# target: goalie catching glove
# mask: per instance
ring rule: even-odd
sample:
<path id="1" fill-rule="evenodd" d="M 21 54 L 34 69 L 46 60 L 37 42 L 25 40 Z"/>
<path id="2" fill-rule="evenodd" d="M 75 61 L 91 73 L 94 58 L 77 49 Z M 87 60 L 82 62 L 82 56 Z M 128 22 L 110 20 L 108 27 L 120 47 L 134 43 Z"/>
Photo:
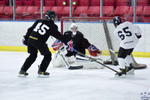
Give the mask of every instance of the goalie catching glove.
<path id="1" fill-rule="evenodd" d="M 55 40 L 55 41 L 52 45 L 53 50 L 56 51 L 60 49 L 60 47 L 64 44 L 59 40 Z"/>
<path id="2" fill-rule="evenodd" d="M 99 56 L 97 55 L 101 54 L 101 52 L 96 46 L 92 45 L 91 44 L 88 48 L 88 50 L 91 56 Z"/>

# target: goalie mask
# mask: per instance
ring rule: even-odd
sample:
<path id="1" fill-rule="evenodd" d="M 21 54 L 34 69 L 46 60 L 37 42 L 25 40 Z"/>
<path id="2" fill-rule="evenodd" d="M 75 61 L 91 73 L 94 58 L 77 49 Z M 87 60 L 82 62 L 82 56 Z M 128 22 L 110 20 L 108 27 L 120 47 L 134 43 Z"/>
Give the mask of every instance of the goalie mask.
<path id="1" fill-rule="evenodd" d="M 120 23 L 121 25 L 122 21 L 120 17 L 118 16 L 117 16 L 113 18 L 113 23 L 115 26 L 116 28 Z"/>
<path id="2" fill-rule="evenodd" d="M 72 32 L 76 32 L 78 28 L 78 26 L 74 23 L 72 23 L 70 27 L 70 28 Z"/>

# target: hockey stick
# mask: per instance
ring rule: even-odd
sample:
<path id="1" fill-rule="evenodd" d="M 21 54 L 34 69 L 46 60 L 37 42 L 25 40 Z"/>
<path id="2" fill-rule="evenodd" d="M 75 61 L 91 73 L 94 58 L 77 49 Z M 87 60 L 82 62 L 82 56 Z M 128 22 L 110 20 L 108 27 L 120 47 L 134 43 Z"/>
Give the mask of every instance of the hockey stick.
<path id="1" fill-rule="evenodd" d="M 58 50 L 57 55 L 58 57 L 58 54 L 61 56 L 64 62 L 66 67 L 69 68 L 70 66 L 68 62 L 66 60 L 62 54 L 61 52 L 60 54 L 60 50 L 61 50 L 65 47 L 62 47 Z"/>
<path id="2" fill-rule="evenodd" d="M 108 50 L 114 54 L 118 54 L 118 52 L 113 51 L 115 50 L 110 49 Z"/>
<path id="3" fill-rule="evenodd" d="M 76 57 L 77 60 L 85 61 L 94 62 L 92 60 L 86 57 L 83 57 L 79 58 L 81 57 Z M 105 61 L 101 58 L 95 58 L 95 59 L 103 62 Z M 79 54 L 79 56 L 80 56 L 80 55 Z M 87 58 L 87 59 L 86 60 L 86 58 Z"/>
<path id="4" fill-rule="evenodd" d="M 118 74 L 120 73 L 116 70 L 100 62 L 96 59 L 86 55 L 80 52 L 75 49 L 73 49 L 74 52 L 78 52 L 77 53 L 90 59 L 93 61 L 94 61 L 103 66 L 113 71 L 114 72 L 118 73 Z"/>

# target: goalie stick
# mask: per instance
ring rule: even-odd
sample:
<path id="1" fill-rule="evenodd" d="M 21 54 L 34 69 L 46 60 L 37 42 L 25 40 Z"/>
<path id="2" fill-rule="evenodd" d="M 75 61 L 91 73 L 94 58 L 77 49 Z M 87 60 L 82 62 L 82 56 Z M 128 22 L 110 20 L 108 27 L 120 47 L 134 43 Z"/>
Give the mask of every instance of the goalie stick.
<path id="1" fill-rule="evenodd" d="M 114 72 L 118 73 L 119 76 L 121 76 L 119 72 L 116 70 L 102 63 L 96 59 L 89 56 L 85 55 L 84 54 L 80 52 L 75 49 L 73 49 L 74 52 L 78 52 L 77 53 L 90 59 L 93 61 L 94 61 L 99 64 L 109 69 Z"/>

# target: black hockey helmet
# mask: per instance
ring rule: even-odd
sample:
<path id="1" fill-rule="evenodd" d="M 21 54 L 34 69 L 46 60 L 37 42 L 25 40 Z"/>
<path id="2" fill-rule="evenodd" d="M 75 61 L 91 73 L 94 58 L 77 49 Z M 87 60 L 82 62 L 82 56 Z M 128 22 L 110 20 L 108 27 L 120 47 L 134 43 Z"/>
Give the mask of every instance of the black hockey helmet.
<path id="1" fill-rule="evenodd" d="M 118 16 L 117 16 L 113 18 L 113 24 L 116 26 L 122 23 L 122 21 L 120 17 Z"/>
<path id="2" fill-rule="evenodd" d="M 56 18 L 56 13 L 54 11 L 48 10 L 45 15 L 45 19 L 48 20 L 48 21 Z"/>

